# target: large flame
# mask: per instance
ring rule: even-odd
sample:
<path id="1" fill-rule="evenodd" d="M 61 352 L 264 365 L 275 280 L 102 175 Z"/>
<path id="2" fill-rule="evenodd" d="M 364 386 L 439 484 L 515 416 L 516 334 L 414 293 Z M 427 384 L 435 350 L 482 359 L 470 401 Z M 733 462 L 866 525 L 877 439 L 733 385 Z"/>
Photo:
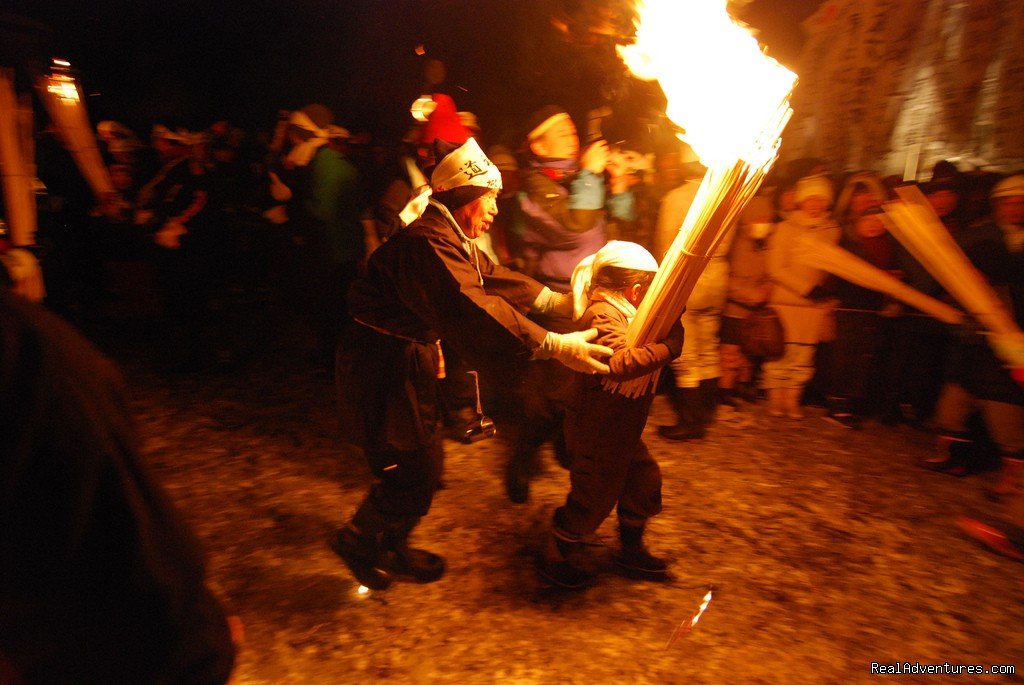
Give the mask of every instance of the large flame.
<path id="1" fill-rule="evenodd" d="M 796 81 L 796 75 L 762 52 L 755 37 L 732 19 L 726 11 L 726 0 L 637 0 L 637 41 L 618 49 L 628 68 L 639 78 L 658 81 L 668 100 L 666 115 L 686 132 L 682 136 L 707 167 L 731 165 L 739 159 L 758 166 L 774 155 L 777 140 L 764 140 L 765 136 L 780 131 L 779 121 L 789 115 L 788 99 Z"/>

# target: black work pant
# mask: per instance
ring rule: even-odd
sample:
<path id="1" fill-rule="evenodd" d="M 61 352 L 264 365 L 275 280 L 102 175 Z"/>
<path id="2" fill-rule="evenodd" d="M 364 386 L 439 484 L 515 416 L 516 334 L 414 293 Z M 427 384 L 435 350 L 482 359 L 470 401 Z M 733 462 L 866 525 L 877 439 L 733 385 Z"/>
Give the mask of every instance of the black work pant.
<path id="1" fill-rule="evenodd" d="M 439 440 L 421 449 L 405 451 L 390 450 L 367 453 L 369 465 L 376 479 L 367 496 L 367 500 L 388 523 L 417 520 L 428 512 L 440 479 L 443 466 L 443 448 Z"/>

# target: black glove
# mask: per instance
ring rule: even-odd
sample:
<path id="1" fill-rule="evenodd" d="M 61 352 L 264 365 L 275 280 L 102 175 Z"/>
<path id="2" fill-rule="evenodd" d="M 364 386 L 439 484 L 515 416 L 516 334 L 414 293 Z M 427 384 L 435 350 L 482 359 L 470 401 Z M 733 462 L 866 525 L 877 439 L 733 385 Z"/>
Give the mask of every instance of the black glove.
<path id="1" fill-rule="evenodd" d="M 684 341 L 684 329 L 680 320 L 677 320 L 670 330 L 665 338 L 661 342 L 669 348 L 672 360 L 678 358 L 681 353 Z"/>

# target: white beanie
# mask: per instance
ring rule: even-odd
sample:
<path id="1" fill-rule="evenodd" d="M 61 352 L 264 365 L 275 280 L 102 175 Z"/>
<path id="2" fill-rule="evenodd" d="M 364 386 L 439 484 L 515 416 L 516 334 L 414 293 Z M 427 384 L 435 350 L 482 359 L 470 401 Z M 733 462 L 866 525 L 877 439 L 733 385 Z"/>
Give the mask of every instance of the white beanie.
<path id="1" fill-rule="evenodd" d="M 815 175 L 802 178 L 797 182 L 795 188 L 794 201 L 797 206 L 808 198 L 816 196 L 824 198 L 830 206 L 834 199 L 832 184 L 824 175 Z"/>

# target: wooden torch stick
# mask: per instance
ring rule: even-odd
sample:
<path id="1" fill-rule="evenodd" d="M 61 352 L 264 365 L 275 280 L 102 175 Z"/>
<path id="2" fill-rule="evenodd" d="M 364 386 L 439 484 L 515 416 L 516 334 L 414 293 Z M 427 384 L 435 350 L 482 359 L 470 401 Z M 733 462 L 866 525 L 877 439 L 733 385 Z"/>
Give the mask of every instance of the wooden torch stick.
<path id="1" fill-rule="evenodd" d="M 19 109 L 14 90 L 14 77 L 12 69 L 0 69 L 0 167 L 7 218 L 12 246 L 25 246 L 34 244 L 37 222 L 35 191 L 33 186 L 34 176 L 32 161 L 25 158 L 23 142 L 18 133 Z"/>

